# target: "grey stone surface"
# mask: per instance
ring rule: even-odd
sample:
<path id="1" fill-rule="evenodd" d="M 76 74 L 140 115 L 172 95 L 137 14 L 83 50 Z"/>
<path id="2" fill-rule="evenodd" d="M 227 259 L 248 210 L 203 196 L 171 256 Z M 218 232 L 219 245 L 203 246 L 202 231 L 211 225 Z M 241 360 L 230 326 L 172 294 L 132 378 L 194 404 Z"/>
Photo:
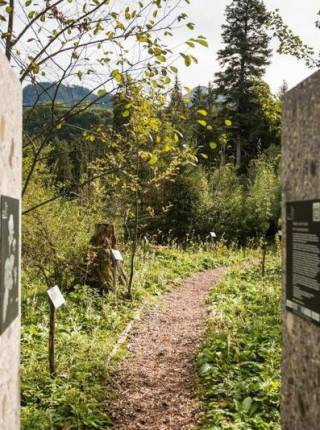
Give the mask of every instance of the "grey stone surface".
<path id="1" fill-rule="evenodd" d="M 7 195 L 16 198 L 20 198 L 21 192 L 21 156 L 22 134 L 22 103 L 20 83 L 9 66 L 5 57 L 0 52 L 0 195 Z M 0 337 L 0 430 L 17 430 L 20 426 L 20 395 L 19 390 L 20 332 L 20 317 L 14 321 L 14 323 Z"/>
<path id="2" fill-rule="evenodd" d="M 320 199 L 320 72 L 317 72 L 288 93 L 285 98 L 283 120 L 283 202 L 316 199 Z M 320 327 L 310 322 L 292 314 L 283 309 L 283 349 L 282 372 L 282 430 L 320 430 Z M 286 234 L 284 234 L 284 263 L 286 255 Z M 283 210 L 284 220 L 286 216 L 284 204 Z M 286 280 L 284 271 L 284 286 Z"/>

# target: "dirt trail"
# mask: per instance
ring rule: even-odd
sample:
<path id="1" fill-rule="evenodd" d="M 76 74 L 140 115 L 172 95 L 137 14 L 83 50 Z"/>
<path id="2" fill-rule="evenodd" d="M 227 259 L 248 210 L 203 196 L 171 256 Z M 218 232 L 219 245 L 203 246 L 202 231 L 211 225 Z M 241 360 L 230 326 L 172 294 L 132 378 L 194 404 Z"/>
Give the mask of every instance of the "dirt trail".
<path id="1" fill-rule="evenodd" d="M 206 302 L 210 288 L 224 275 L 226 269 L 217 269 L 196 274 L 189 278 L 179 287 L 165 296 L 160 307 L 155 310 L 148 311 L 139 323 L 131 337 L 129 344 L 130 356 L 113 377 L 113 385 L 111 390 L 116 393 L 116 399 L 111 406 L 111 412 L 116 430 L 190 430 L 195 423 L 198 411 L 198 407 L 194 390 L 196 373 L 194 366 L 194 359 L 204 333 L 207 314 Z"/>

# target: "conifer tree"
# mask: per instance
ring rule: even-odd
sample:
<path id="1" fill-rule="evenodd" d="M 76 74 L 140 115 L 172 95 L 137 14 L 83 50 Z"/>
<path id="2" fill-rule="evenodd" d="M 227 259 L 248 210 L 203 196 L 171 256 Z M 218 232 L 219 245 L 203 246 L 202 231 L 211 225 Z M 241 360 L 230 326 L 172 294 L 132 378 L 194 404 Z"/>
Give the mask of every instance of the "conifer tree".
<path id="1" fill-rule="evenodd" d="M 179 80 L 178 76 L 176 76 L 175 82 L 170 95 L 170 100 L 168 108 L 168 112 L 171 122 L 174 123 L 177 129 L 183 128 L 183 126 L 187 118 L 187 108 L 186 103 L 183 96 L 181 84 Z M 182 131 L 182 129 L 178 131 Z"/>
<path id="2" fill-rule="evenodd" d="M 209 142 L 211 142 L 212 128 L 211 123 L 212 117 L 211 112 L 213 108 L 214 100 L 209 100 L 213 95 L 208 91 L 212 92 L 212 86 L 208 89 L 198 86 L 193 91 L 191 114 L 192 124 L 192 141 L 197 150 L 198 159 L 200 163 L 206 166 L 212 165 L 213 161 L 212 157 L 213 153 L 209 146 Z M 213 105 L 209 106 L 210 102 Z"/>
<path id="3" fill-rule="evenodd" d="M 214 90 L 212 82 L 209 82 L 208 87 L 207 101 L 207 105 L 209 112 L 213 112 L 212 111 L 215 105 L 215 97 Z"/>
<path id="4" fill-rule="evenodd" d="M 283 80 L 283 81 L 280 87 L 278 92 L 278 96 L 281 101 L 283 101 L 285 95 L 288 91 L 289 90 L 289 86 L 286 80 Z"/>
<path id="5" fill-rule="evenodd" d="M 223 114 L 227 119 L 232 121 L 232 142 L 235 148 L 236 166 L 239 170 L 248 157 L 248 153 L 257 142 L 250 142 L 251 128 L 255 126 L 251 119 L 251 114 L 257 110 L 257 101 L 254 94 L 254 83 L 263 77 L 266 67 L 269 63 L 271 52 L 269 48 L 270 37 L 267 32 L 268 20 L 268 13 L 262 0 L 233 0 L 226 10 L 226 23 L 223 27 L 222 35 L 224 46 L 218 53 L 218 59 L 223 70 L 216 74 L 217 93 L 223 100 Z"/>
<path id="6" fill-rule="evenodd" d="M 201 86 L 197 86 L 194 91 L 193 93 L 192 100 L 192 104 L 195 109 L 199 109 L 204 108 L 206 107 L 207 99 L 206 94 Z"/>
<path id="7" fill-rule="evenodd" d="M 190 106 L 192 101 L 188 95 L 183 95 L 182 87 L 180 82 L 178 76 L 176 76 L 175 82 L 170 94 L 169 102 L 167 108 L 161 112 L 162 120 L 167 121 L 174 125 L 175 129 L 185 143 L 190 143 L 192 136 L 192 128 L 190 124 L 191 119 Z"/>

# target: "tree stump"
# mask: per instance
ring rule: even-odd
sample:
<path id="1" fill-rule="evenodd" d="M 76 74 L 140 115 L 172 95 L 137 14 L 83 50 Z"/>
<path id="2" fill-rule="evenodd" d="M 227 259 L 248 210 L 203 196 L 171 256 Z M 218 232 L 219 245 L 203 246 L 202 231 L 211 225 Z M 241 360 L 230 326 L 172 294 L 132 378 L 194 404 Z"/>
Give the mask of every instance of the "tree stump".
<path id="1" fill-rule="evenodd" d="M 97 224 L 95 230 L 94 234 L 90 241 L 90 249 L 87 258 L 86 264 L 87 268 L 86 267 L 87 276 L 86 283 L 100 291 L 108 291 L 112 288 L 114 280 L 114 268 L 117 264 L 117 272 L 118 280 L 121 285 L 127 285 L 128 279 L 122 264 L 113 260 L 112 250 L 117 248 L 117 242 L 114 225 L 108 224 Z"/>

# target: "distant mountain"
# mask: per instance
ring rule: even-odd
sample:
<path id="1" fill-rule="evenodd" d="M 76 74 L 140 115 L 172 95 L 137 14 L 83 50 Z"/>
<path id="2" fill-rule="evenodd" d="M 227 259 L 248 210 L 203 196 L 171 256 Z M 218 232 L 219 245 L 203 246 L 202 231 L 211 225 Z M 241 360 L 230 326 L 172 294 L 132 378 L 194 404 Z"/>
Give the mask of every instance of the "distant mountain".
<path id="1" fill-rule="evenodd" d="M 60 85 L 58 89 L 56 83 L 48 82 L 44 82 L 32 85 L 27 85 L 23 90 L 23 103 L 24 107 L 32 107 L 36 103 L 49 103 L 55 98 L 55 101 L 62 103 L 68 106 L 72 106 L 84 99 L 85 102 L 92 102 L 99 97 L 95 94 L 91 94 L 91 90 L 85 87 L 76 85 L 70 86 L 64 85 Z M 107 95 L 97 101 L 97 105 L 107 108 L 111 108 L 113 103 L 112 96 Z M 56 91 L 58 92 L 55 97 Z"/>

